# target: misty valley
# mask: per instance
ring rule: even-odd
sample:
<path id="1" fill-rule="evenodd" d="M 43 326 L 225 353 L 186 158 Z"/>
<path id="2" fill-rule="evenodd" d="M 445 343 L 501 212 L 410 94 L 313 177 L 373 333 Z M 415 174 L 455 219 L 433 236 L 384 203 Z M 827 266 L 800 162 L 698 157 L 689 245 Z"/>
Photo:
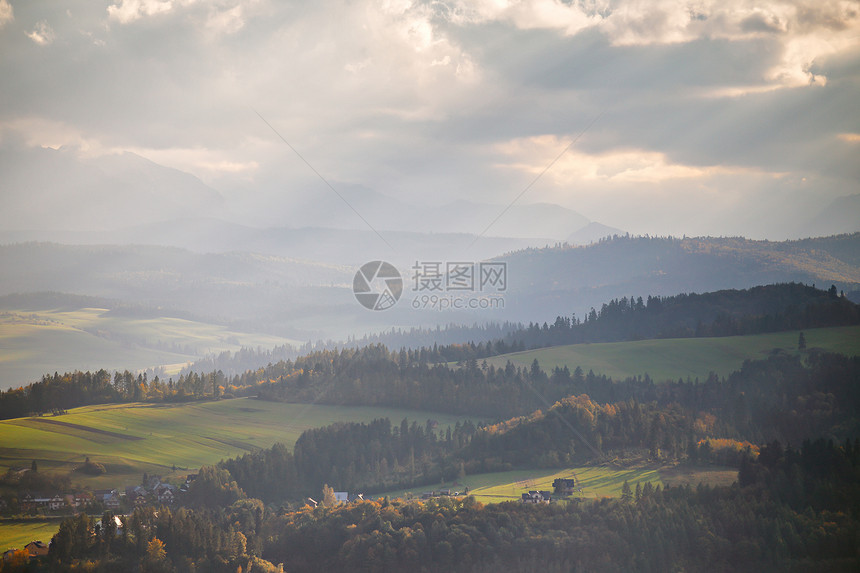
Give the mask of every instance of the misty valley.
<path id="1" fill-rule="evenodd" d="M 0 0 L 0 573 L 304 573 L 857 572 L 860 567 L 860 9 L 857 0 L 657 1 L 481 0 L 287 0 Z"/>

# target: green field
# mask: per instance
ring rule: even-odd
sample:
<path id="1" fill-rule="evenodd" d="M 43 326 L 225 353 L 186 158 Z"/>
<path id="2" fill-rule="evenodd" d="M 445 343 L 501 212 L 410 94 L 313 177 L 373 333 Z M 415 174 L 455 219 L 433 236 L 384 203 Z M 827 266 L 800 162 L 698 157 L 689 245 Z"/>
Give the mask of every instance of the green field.
<path id="1" fill-rule="evenodd" d="M 634 491 L 637 483 L 642 484 L 649 481 L 655 486 L 659 484 L 677 486 L 687 484 L 694 486 L 700 483 L 715 485 L 731 485 L 737 478 L 737 469 L 712 466 L 686 466 L 659 468 L 651 467 L 626 469 L 587 466 L 560 470 L 531 469 L 472 475 L 464 477 L 453 484 L 440 484 L 436 489 L 450 489 L 460 491 L 467 487 L 477 500 L 483 503 L 496 503 L 521 499 L 521 494 L 531 490 L 552 490 L 552 482 L 557 478 L 575 477 L 583 490 L 578 497 L 589 499 L 620 496 L 623 483 L 626 479 Z M 0 522 L 0 551 L 15 547 L 20 548 L 30 541 L 39 539 L 48 542 L 59 526 L 59 520 L 41 521 L 10 520 Z M 422 492 L 434 489 L 428 486 L 407 490 L 399 490 L 368 496 L 372 498 L 387 496 L 391 498 L 405 498 L 408 494 L 419 498 Z"/>
<path id="2" fill-rule="evenodd" d="M 535 358 L 546 372 L 556 367 L 568 367 L 572 372 L 578 365 L 586 374 L 589 370 L 618 379 L 647 373 L 656 381 L 683 378 L 705 380 L 711 371 L 723 377 L 740 368 L 745 359 L 763 359 L 776 349 L 788 353 L 796 353 L 799 331 L 746 336 L 705 338 L 662 339 L 612 343 L 577 344 L 539 349 L 502 355 L 486 359 L 489 364 L 504 368 L 509 359 L 514 365 L 529 367 Z M 814 348 L 851 355 L 860 354 L 860 326 L 803 330 L 809 350 Z"/>
<path id="3" fill-rule="evenodd" d="M 183 366 L 206 354 L 251 347 L 270 348 L 285 344 L 297 344 L 297 341 L 271 335 L 236 332 L 224 326 L 170 317 L 142 318 L 118 316 L 104 309 L 86 308 L 74 310 L 0 310 L 0 390 L 38 380 L 43 374 L 76 370 L 135 370 L 163 366 L 169 374 L 175 373 Z"/>
<path id="4" fill-rule="evenodd" d="M 106 466 L 108 473 L 94 478 L 73 473 L 73 483 L 94 487 L 121 487 L 140 483 L 143 472 L 160 475 L 166 479 L 181 476 L 200 467 L 280 442 L 291 446 L 304 430 L 341 421 L 370 421 L 376 418 L 389 417 L 395 425 L 405 417 L 423 424 L 429 419 L 437 420 L 442 431 L 463 417 L 401 409 L 276 403 L 249 399 L 233 399 L 185 404 L 130 404 L 89 406 L 71 410 L 65 415 L 0 421 L 0 472 L 15 466 L 28 466 L 35 459 L 41 472 L 68 472 L 87 457 Z"/>
<path id="5" fill-rule="evenodd" d="M 374 495 L 373 498 L 387 496 L 394 498 L 420 497 L 423 492 L 442 489 L 463 492 L 467 486 L 470 494 L 483 503 L 495 503 L 521 499 L 521 494 L 533 490 L 553 490 L 552 483 L 556 478 L 566 478 L 575 477 L 582 486 L 581 498 L 619 497 L 624 480 L 627 480 L 634 490 L 636 483 L 652 482 L 654 486 L 664 483 L 658 467 L 621 469 L 596 466 L 585 466 L 561 470 L 555 469 L 526 469 L 465 476 L 451 484 L 428 485 L 404 490 L 397 490 Z"/>
<path id="6" fill-rule="evenodd" d="M 53 536 L 57 531 L 61 522 L 60 518 L 53 520 L 6 520 L 0 521 L 0 553 L 12 548 L 21 549 L 28 543 L 32 541 L 40 540 L 48 544 Z"/>
<path id="7" fill-rule="evenodd" d="M 533 490 L 553 490 L 552 483 L 555 479 L 575 477 L 582 490 L 578 497 L 588 498 L 619 497 L 625 479 L 634 490 L 637 482 L 643 484 L 649 481 L 654 485 L 663 484 L 657 468 L 642 468 L 620 469 L 590 466 L 563 470 L 536 472 L 504 472 L 489 475 L 501 477 L 502 482 L 497 482 L 495 477 L 491 477 L 484 485 L 479 484 L 474 488 L 470 487 L 470 493 L 483 502 L 495 502 L 521 499 L 521 494 Z"/>

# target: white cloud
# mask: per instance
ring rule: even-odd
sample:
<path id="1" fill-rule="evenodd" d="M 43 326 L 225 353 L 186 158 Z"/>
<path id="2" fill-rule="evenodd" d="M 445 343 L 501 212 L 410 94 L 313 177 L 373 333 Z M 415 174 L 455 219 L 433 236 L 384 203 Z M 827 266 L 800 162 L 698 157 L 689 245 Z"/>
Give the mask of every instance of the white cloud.
<path id="1" fill-rule="evenodd" d="M 14 12 L 13 7 L 9 4 L 7 0 L 0 0 L 0 30 L 8 23 L 14 20 Z"/>
<path id="2" fill-rule="evenodd" d="M 860 10 L 854 2 L 831 0 L 808 2 L 773 0 L 762 2 L 758 0 L 706 0 L 689 7 L 683 7 L 671 0 L 661 2 L 637 3 L 626 3 L 607 17 L 602 27 L 616 45 L 643 45 L 658 43 L 688 42 L 703 38 L 738 40 L 762 37 L 775 39 L 782 47 L 781 61 L 769 70 L 766 79 L 779 85 L 789 87 L 815 83 L 823 86 L 827 78 L 810 72 L 810 67 L 816 59 L 839 51 L 851 45 L 860 30 Z"/>
<path id="3" fill-rule="evenodd" d="M 240 4 L 231 8 L 222 10 L 214 10 L 209 16 L 206 23 L 206 27 L 210 30 L 218 34 L 234 34 L 244 27 L 245 23 L 243 10 L 243 6 Z"/>
<path id="4" fill-rule="evenodd" d="M 600 154 L 590 154 L 569 148 L 543 176 L 552 184 L 565 185 L 585 181 L 598 181 L 614 184 L 645 183 L 659 183 L 672 180 L 709 177 L 719 173 L 743 172 L 747 170 L 727 167 L 699 167 L 672 163 L 665 154 L 653 151 L 633 149 L 620 149 Z M 552 134 L 518 139 L 496 145 L 496 150 L 510 160 L 495 165 L 500 168 L 518 170 L 534 176 L 543 173 L 549 164 L 570 142 Z"/>
<path id="5" fill-rule="evenodd" d="M 55 32 L 45 20 L 37 22 L 37 23 L 34 29 L 30 32 L 26 33 L 27 36 L 37 44 L 42 46 L 51 44 L 55 38 Z"/>
<path id="6" fill-rule="evenodd" d="M 173 9 L 173 4 L 172 0 L 120 0 L 120 3 L 109 6 L 107 10 L 110 18 L 118 21 L 123 24 L 127 24 L 145 16 L 151 16 L 168 12 Z"/>
<path id="7" fill-rule="evenodd" d="M 822 85 L 827 79 L 808 70 L 817 58 L 835 53 L 853 44 L 860 30 L 860 8 L 849 0 L 700 0 L 681 4 L 675 0 L 600 0 L 582 3 L 563 3 L 558 0 L 526 0 L 520 1 L 460 0 L 441 13 L 456 25 L 495 22 L 507 22 L 521 29 L 552 29 L 571 36 L 590 28 L 600 29 L 616 46 L 654 45 L 691 42 L 704 38 L 736 40 L 766 37 L 775 39 L 782 46 L 783 58 L 769 71 L 766 80 L 789 87 L 814 83 Z"/>
<path id="8" fill-rule="evenodd" d="M 0 122 L 0 138 L 12 136 L 23 141 L 26 146 L 56 149 L 63 147 L 75 147 L 81 155 L 89 157 L 102 155 L 116 151 L 107 148 L 94 137 L 83 133 L 80 128 L 65 122 L 52 120 L 36 116 L 28 116 Z"/>
<path id="9" fill-rule="evenodd" d="M 162 164 L 191 172 L 215 187 L 232 185 L 238 196 L 246 180 L 274 194 L 312 175 L 252 111 L 256 109 L 329 180 L 363 184 L 398 197 L 489 200 L 503 188 L 518 192 L 560 152 L 584 121 L 606 108 L 607 113 L 544 177 L 526 199 L 543 200 L 572 186 L 599 190 L 621 198 L 638 193 L 671 214 L 685 189 L 707 187 L 697 197 L 725 194 L 740 205 L 747 190 L 781 172 L 827 174 L 844 188 L 856 185 L 857 168 L 849 161 L 860 133 L 857 112 L 858 17 L 846 2 L 707 0 L 692 2 L 601 0 L 569 3 L 549 0 L 494 1 L 424 0 L 285 2 L 274 0 L 112 0 L 110 8 L 80 0 L 69 0 L 52 12 L 15 4 L 15 20 L 28 25 L 47 17 L 64 45 L 64 50 L 17 50 L 18 58 L 0 56 L 0 77 L 14 79 L 0 84 L 0 123 L 18 120 L 18 132 L 32 145 L 73 146 L 86 156 L 129 150 Z M 16 32 L 1 39 L 23 45 L 35 40 Z M 69 5 L 75 18 L 62 16 Z"/>
<path id="10" fill-rule="evenodd" d="M 553 0 L 526 0 L 522 1 L 492 0 L 461 0 L 450 3 L 440 3 L 440 14 L 453 23 L 459 25 L 481 24 L 494 21 L 510 23 L 521 29 L 556 29 L 570 35 L 574 34 L 585 28 L 599 24 L 602 19 L 601 12 L 606 9 L 605 2 L 595 2 L 580 4 L 568 4 Z"/>

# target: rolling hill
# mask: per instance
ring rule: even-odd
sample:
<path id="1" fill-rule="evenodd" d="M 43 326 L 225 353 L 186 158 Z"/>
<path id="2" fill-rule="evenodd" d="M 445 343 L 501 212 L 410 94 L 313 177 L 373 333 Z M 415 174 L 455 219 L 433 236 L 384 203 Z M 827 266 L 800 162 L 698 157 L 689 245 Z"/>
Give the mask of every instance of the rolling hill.
<path id="1" fill-rule="evenodd" d="M 565 345 L 518 352 L 487 358 L 487 363 L 503 368 L 509 360 L 516 366 L 529 367 L 535 359 L 545 371 L 567 367 L 572 371 L 579 367 L 585 372 L 591 371 L 618 379 L 647 374 L 656 381 L 673 380 L 680 378 L 705 380 L 711 372 L 724 376 L 740 368 L 744 361 L 761 359 L 775 353 L 796 353 L 800 331 L 783 332 L 744 336 L 645 340 L 639 341 Z M 808 348 L 851 355 L 860 355 L 860 326 L 811 329 L 804 331 Z"/>
<path id="2" fill-rule="evenodd" d="M 826 288 L 831 284 L 850 293 L 860 289 L 860 233 L 788 242 L 753 241 L 740 238 L 682 238 L 617 237 L 582 247 L 566 246 L 516 250 L 493 260 L 507 263 L 507 289 L 499 295 L 505 304 L 497 308 L 443 310 L 415 307 L 424 292 L 415 290 L 413 272 L 408 264 L 400 268 L 405 290 L 398 304 L 384 312 L 369 312 L 357 303 L 351 289 L 355 266 L 308 262 L 300 257 L 304 244 L 313 255 L 314 232 L 307 236 L 296 230 L 282 230 L 265 239 L 264 244 L 298 244 L 293 257 L 237 252 L 203 254 L 168 246 L 78 246 L 44 243 L 0 245 L 0 310 L 18 315 L 59 309 L 44 302 L 41 291 L 58 291 L 113 300 L 115 304 L 147 309 L 141 319 L 180 318 L 214 326 L 212 330 L 246 335 L 227 335 L 243 345 L 261 345 L 278 340 L 340 340 L 389 329 L 494 322 L 554 321 L 557 316 L 583 315 L 613 298 L 738 289 L 778 282 L 800 282 Z M 49 349 L 64 345 L 69 332 L 17 324 L 4 327 L 4 342 L 10 350 L 3 358 L 8 367 L 35 349 L 45 349 L 59 360 L 42 362 L 40 368 L 61 371 L 92 366 L 92 360 L 75 360 Z M 183 363 L 197 353 L 174 348 L 170 328 L 152 329 L 137 321 L 119 329 L 136 344 L 146 338 L 148 347 L 172 355 L 147 355 L 129 362 L 127 367 Z M 403 257 L 409 258 L 425 234 L 395 235 Z M 330 231 L 321 232 L 325 244 L 354 244 L 356 231 Z M 117 324 L 103 321 L 90 326 L 96 331 L 113 332 Z M 98 341 L 91 347 L 99 354 L 121 350 Z M 190 343 L 217 352 L 226 346 Z M 106 307 L 79 302 L 75 309 Z M 31 376 L 35 371 L 20 371 L 14 376 Z M 27 379 L 17 379 L 6 384 L 21 384 Z M 377 256 L 375 251 L 364 251 L 367 257 Z"/>
<path id="3" fill-rule="evenodd" d="M 508 264 L 509 290 L 507 310 L 517 316 L 529 316 L 528 320 L 552 320 L 556 317 L 547 311 L 554 308 L 556 314 L 583 313 L 613 298 L 698 292 L 747 288 L 758 285 L 789 282 L 816 284 L 822 289 L 834 284 L 839 290 L 852 291 L 860 288 L 860 266 L 856 257 L 860 249 L 860 233 L 822 238 L 780 242 L 758 241 L 741 238 L 680 238 L 618 237 L 583 247 L 567 246 L 517 251 L 499 258 Z"/>
<path id="4" fill-rule="evenodd" d="M 29 467 L 32 460 L 37 461 L 40 472 L 65 473 L 82 463 L 86 457 L 105 465 L 107 473 L 96 478 L 73 473 L 73 483 L 95 487 L 116 487 L 139 484 L 143 471 L 173 479 L 206 464 L 214 464 L 223 459 L 270 446 L 278 441 L 291 447 L 304 430 L 347 420 L 368 422 L 374 419 L 387 417 L 398 422 L 405 418 L 423 423 L 430 419 L 438 421 L 440 427 L 454 426 L 459 418 L 451 415 L 402 409 L 276 403 L 247 399 L 234 399 L 182 404 L 154 404 L 142 403 L 97 405 L 72 409 L 65 415 L 14 419 L 0 421 L 0 472 L 15 466 Z"/>

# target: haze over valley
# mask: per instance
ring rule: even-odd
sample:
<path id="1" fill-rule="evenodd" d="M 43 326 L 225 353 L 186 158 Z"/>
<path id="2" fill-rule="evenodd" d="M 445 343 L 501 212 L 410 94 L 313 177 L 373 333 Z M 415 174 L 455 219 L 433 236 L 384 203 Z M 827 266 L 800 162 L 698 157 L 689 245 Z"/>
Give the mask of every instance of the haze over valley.
<path id="1" fill-rule="evenodd" d="M 373 571 L 434 572 L 859 570 L 860 504 L 860 5 L 854 0 L 695 1 L 421 0 L 286 2 L 271 0 L 71 0 L 61 3 L 0 0 L 0 546 L 2 571 L 256 572 Z"/>

